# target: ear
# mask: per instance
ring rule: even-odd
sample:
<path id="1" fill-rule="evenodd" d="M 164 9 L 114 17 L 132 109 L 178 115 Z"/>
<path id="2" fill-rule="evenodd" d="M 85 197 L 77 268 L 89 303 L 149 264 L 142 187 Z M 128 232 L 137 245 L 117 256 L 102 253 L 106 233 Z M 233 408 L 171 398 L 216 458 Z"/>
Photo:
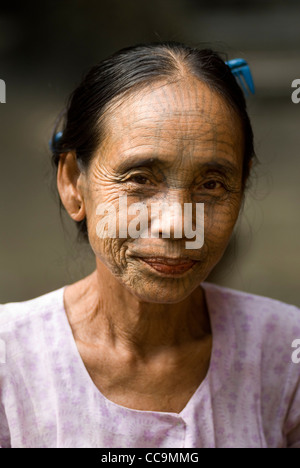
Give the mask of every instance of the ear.
<path id="1" fill-rule="evenodd" d="M 61 200 L 66 210 L 74 221 L 81 221 L 85 218 L 86 214 L 84 200 L 82 193 L 82 188 L 80 183 L 82 178 L 81 173 L 78 167 L 75 154 L 74 152 L 60 154 L 60 159 L 58 164 L 57 179 L 57 186 Z"/>

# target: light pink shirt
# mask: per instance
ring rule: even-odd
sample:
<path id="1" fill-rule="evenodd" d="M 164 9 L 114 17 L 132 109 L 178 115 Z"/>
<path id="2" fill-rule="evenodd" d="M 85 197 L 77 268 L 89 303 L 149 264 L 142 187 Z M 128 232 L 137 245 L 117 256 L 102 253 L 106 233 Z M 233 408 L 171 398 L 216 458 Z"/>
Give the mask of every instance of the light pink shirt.
<path id="1" fill-rule="evenodd" d="M 78 352 L 64 308 L 63 299 L 63 288 L 26 302 L 11 303 L 0 306 L 0 388 L 0 446 L 16 448 L 177 448 L 275 448 L 300 447 L 300 365 L 292 362 L 292 342 L 300 336 L 300 309 L 277 301 L 224 288 L 207 283 L 203 283 L 208 305 L 213 334 L 213 349 L 208 373 L 181 413 L 143 411 L 126 408 L 109 400 L 101 394 L 92 381 Z"/>

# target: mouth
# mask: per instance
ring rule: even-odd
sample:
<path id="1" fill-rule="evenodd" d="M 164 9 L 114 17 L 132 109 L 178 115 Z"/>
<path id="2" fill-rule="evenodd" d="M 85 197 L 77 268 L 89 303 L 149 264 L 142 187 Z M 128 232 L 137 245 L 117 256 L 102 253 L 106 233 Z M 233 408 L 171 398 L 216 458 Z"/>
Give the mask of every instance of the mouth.
<path id="1" fill-rule="evenodd" d="M 173 258 L 159 257 L 147 258 L 141 257 L 140 260 L 147 264 L 150 268 L 160 273 L 167 275 L 180 275 L 190 270 L 197 262 L 193 260 L 189 259 L 181 258 Z"/>

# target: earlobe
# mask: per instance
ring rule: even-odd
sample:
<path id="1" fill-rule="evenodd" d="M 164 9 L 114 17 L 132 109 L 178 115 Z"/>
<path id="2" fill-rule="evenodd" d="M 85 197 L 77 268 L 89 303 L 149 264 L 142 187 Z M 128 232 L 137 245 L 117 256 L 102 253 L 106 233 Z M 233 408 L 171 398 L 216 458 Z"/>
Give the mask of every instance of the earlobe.
<path id="1" fill-rule="evenodd" d="M 86 216 L 85 211 L 85 207 L 83 202 L 79 202 L 76 208 L 76 211 L 70 212 L 69 213 L 69 214 L 74 221 L 82 221 L 85 217 Z"/>
<path id="2" fill-rule="evenodd" d="M 67 153 L 62 153 L 58 164 L 57 177 L 57 187 L 62 202 L 67 212 L 74 221 L 82 221 L 86 216 L 84 200 L 80 184 L 81 173 L 78 167 L 75 152 L 69 152 Z"/>

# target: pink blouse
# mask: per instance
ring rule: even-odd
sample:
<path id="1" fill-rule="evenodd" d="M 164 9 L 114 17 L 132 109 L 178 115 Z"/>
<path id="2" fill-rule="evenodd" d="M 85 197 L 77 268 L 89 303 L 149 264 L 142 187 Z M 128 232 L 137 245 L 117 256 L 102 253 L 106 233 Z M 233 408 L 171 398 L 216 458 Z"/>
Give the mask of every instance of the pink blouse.
<path id="1" fill-rule="evenodd" d="M 181 413 L 142 411 L 123 407 L 109 400 L 96 388 L 89 375 L 78 352 L 64 308 L 63 297 L 64 287 L 29 301 L 0 305 L 0 446 L 6 448 L 232 448 L 300 448 L 300 365 L 292 362 L 293 341 L 300 338 L 300 309 L 278 301 L 221 287 L 208 283 L 203 283 L 213 332 L 213 349 L 208 373 Z"/>

